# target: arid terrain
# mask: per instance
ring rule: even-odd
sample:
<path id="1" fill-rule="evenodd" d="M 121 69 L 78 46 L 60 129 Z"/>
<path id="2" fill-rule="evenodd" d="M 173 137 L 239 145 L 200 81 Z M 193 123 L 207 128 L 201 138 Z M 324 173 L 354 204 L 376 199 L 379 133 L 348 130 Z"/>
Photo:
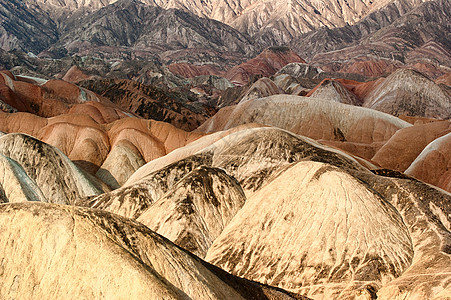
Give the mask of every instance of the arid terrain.
<path id="1" fill-rule="evenodd" d="M 204 0 L 0 0 L 0 299 L 353 299 L 451 299 L 451 3 L 446 0 L 358 0 L 354 1 Z"/>

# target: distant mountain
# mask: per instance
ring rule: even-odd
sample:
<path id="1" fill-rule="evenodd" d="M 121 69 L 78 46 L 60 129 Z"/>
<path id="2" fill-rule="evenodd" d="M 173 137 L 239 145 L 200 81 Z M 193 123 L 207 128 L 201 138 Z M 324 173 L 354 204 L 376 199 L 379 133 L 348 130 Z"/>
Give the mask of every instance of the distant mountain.
<path id="1" fill-rule="evenodd" d="M 0 12 L 5 19 L 0 26 L 0 47 L 10 53 L 1 53 L 0 67 L 8 69 L 20 66 L 15 72 L 39 77 L 56 75 L 61 77 L 75 64 L 88 74 L 135 80 L 146 84 L 163 83 L 168 86 L 180 86 L 180 79 L 165 76 L 171 72 L 163 66 L 177 64 L 178 76 L 187 73 L 212 74 L 226 77 L 231 80 L 230 72 L 240 73 L 242 69 L 239 65 L 253 57 L 269 46 L 287 46 L 311 64 L 329 73 L 358 74 L 367 77 L 387 76 L 396 69 L 407 67 L 417 70 L 434 79 L 451 71 L 451 3 L 445 0 L 405 0 L 368 2 L 364 1 L 321 3 L 294 1 L 284 4 L 273 1 L 228 2 L 223 0 L 214 2 L 178 1 L 167 2 L 146 0 L 94 1 L 60 0 L 56 1 L 28 0 L 23 2 L 0 0 Z M 89 63 L 72 62 L 74 56 L 100 58 L 104 62 L 88 59 Z M 37 61 L 32 52 L 45 60 Z M 15 50 L 23 51 L 26 55 L 18 54 Z M 234 81 L 244 83 L 249 80 L 240 80 Z M 209 18 L 219 19 L 222 23 Z"/>
<path id="2" fill-rule="evenodd" d="M 162 52 L 187 49 L 194 49 L 206 51 L 215 51 L 237 56 L 256 54 L 252 41 L 249 36 L 243 34 L 229 26 L 215 20 L 199 17 L 185 10 L 165 9 L 154 5 L 150 6 L 136 0 L 120 0 L 110 5 L 105 1 L 100 1 L 98 6 L 92 1 L 78 4 L 74 1 L 69 2 L 59 1 L 36 2 L 32 0 L 25 1 L 11 0 L 0 0 L 0 14 L 2 21 L 0 25 L 0 47 L 6 51 L 17 50 L 39 54 L 46 57 L 57 58 L 75 54 L 86 55 L 92 53 L 96 53 L 98 57 L 112 57 L 128 60 L 138 57 L 148 59 Z M 101 9 L 96 10 L 87 8 L 76 9 L 85 5 Z M 56 9 L 55 4 L 62 6 Z"/>
<path id="3" fill-rule="evenodd" d="M 113 52 L 122 50 L 115 48 L 128 47 L 131 51 L 157 53 L 162 51 L 192 48 L 196 48 L 236 52 L 242 55 L 253 52 L 253 47 L 250 39 L 236 30 L 220 22 L 204 18 L 200 18 L 190 13 L 173 9 L 166 10 L 159 7 L 149 6 L 134 0 L 121 0 L 117 2 L 99 10 L 80 17 L 76 15 L 70 17 L 61 29 L 61 38 L 54 48 L 65 48 L 69 54 L 90 52 L 95 51 L 99 48 L 103 51 L 108 52 L 107 46 Z"/>
<path id="4" fill-rule="evenodd" d="M 408 65 L 424 72 L 433 78 L 450 71 L 451 65 L 451 3 L 446 0 L 436 0 L 423 3 L 414 8 L 408 1 L 397 1 L 371 15 L 354 25 L 333 29 L 322 28 L 300 36 L 290 43 L 291 47 L 302 56 L 310 58 L 310 62 L 322 66 L 326 71 L 345 72 L 357 72 L 369 76 L 377 76 L 384 75 L 403 65 Z"/>
<path id="5" fill-rule="evenodd" d="M 401 10 L 417 5 L 425 0 L 405 0 L 401 1 L 385 0 L 355 0 L 351 1 L 343 0 L 331 1 L 307 0 L 277 1 L 255 0 L 176 0 L 141 0 L 143 3 L 167 9 L 173 8 L 188 11 L 198 16 L 218 20 L 252 36 L 256 36 L 273 44 L 283 44 L 288 42 L 294 37 L 302 33 L 308 32 L 321 27 L 334 28 L 356 23 L 372 12 L 393 2 L 399 2 L 398 6 Z M 50 10 L 63 9 L 74 11 L 83 8 L 95 10 L 115 2 L 114 0 L 28 0 Z"/>
<path id="6" fill-rule="evenodd" d="M 25 3 L 18 0 L 0 0 L 0 48 L 8 51 L 17 48 L 32 52 L 36 54 L 47 48 L 58 40 L 58 33 L 56 25 L 47 13 L 43 12 L 40 8 L 35 5 Z"/>
<path id="7" fill-rule="evenodd" d="M 23 2 L 0 0 L 0 12 L 5 19 L 0 28 L 0 45 L 5 51 L 16 49 L 37 54 L 41 57 L 60 58 L 73 55 L 92 56 L 108 60 L 160 60 L 163 64 L 188 63 L 199 65 L 212 64 L 218 69 L 224 72 L 254 56 L 269 46 L 288 46 L 308 61 L 323 68 L 326 72 L 356 73 L 368 76 L 380 76 L 407 65 L 436 78 L 448 72 L 451 67 L 450 2 L 445 0 L 386 0 L 373 2 L 369 0 L 327 2 L 309 1 L 292 1 L 288 2 L 252 0 L 230 2 L 226 0 L 200 1 L 122 0 L 115 2 L 111 0 L 27 0 Z"/>

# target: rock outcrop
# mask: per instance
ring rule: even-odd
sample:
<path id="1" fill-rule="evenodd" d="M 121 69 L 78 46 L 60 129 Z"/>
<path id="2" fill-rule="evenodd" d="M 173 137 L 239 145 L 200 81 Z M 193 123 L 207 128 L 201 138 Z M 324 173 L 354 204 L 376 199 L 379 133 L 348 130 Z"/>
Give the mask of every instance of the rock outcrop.
<path id="1" fill-rule="evenodd" d="M 316 67 L 303 63 L 290 63 L 285 66 L 276 73 L 276 75 L 285 74 L 289 75 L 296 78 L 312 78 L 310 79 L 316 78 L 319 74 L 323 72 L 322 70 Z"/>
<path id="2" fill-rule="evenodd" d="M 283 91 L 287 94 L 303 96 L 307 95 L 310 90 L 310 89 L 303 84 L 296 78 L 286 74 L 281 74 L 273 76 L 273 82 Z"/>
<path id="3" fill-rule="evenodd" d="M 233 276 L 203 261 L 197 257 L 183 250 L 141 224 L 116 215 L 96 210 L 50 204 L 17 203 L 0 205 L 0 244 L 3 250 L 1 254 L 2 268 L 2 280 L 0 284 L 0 293 L 2 298 L 14 297 L 63 298 L 136 298 L 171 299 L 252 299 L 256 297 L 260 299 L 304 299 L 299 296 Z M 27 228 L 34 228 L 31 233 Z"/>
<path id="4" fill-rule="evenodd" d="M 0 100 L 17 111 L 22 112 L 28 112 L 43 117 L 53 117 L 63 114 L 77 112 L 87 114 L 91 116 L 98 121 L 104 123 L 113 121 L 127 116 L 128 110 L 123 110 L 116 106 L 107 99 L 98 95 L 91 91 L 68 82 L 61 80 L 49 80 L 25 76 L 15 76 L 6 71 L 0 71 Z"/>
<path id="5" fill-rule="evenodd" d="M 250 87 L 241 99 L 234 104 L 239 104 L 244 103 L 248 101 L 266 97 L 279 94 L 285 94 L 271 79 L 265 77 L 258 80 L 253 84 Z"/>
<path id="6" fill-rule="evenodd" d="M 77 204 L 84 206 L 106 210 L 126 217 L 135 219 L 141 216 L 144 211 L 145 211 L 172 189 L 175 185 L 191 172 L 200 167 L 207 164 L 203 159 L 196 157 L 190 157 L 177 161 L 173 164 L 170 164 L 157 171 L 151 171 L 138 181 L 115 190 L 98 196 L 79 200 Z"/>
<path id="7" fill-rule="evenodd" d="M 244 206 L 214 243 L 207 254 L 206 259 L 233 273 L 262 282 L 268 283 L 317 298 L 347 299 L 363 295 L 385 299 L 400 297 L 419 298 L 434 298 L 449 294 L 449 287 L 444 283 L 450 276 L 443 273 L 451 267 L 447 246 L 450 240 L 449 229 L 448 200 L 450 196 L 419 182 L 409 179 L 380 177 L 364 172 L 345 171 L 332 167 L 326 163 L 308 162 L 298 162 L 249 198 Z M 357 221 L 362 217 L 364 222 Z"/>
<path id="8" fill-rule="evenodd" d="M 113 146 L 101 165 L 96 171 L 95 175 L 112 188 L 116 189 L 123 185 L 130 176 L 140 167 L 146 163 L 140 151 L 133 143 L 126 139 L 122 139 Z"/>
<path id="9" fill-rule="evenodd" d="M 316 298 L 348 299 L 359 296 L 387 299 L 402 297 L 432 298 L 450 294 L 446 284 L 451 266 L 447 247 L 450 242 L 450 195 L 398 172 L 387 170 L 368 171 L 354 159 L 340 151 L 323 146 L 313 141 L 276 128 L 244 128 L 233 133 L 218 132 L 200 139 L 144 166 L 136 172 L 122 188 L 84 203 L 130 216 L 152 226 L 178 244 L 202 255 L 206 252 L 206 259 L 233 274 Z M 222 203 L 230 203 L 229 193 L 211 191 L 210 197 L 205 198 L 205 180 L 209 181 L 219 168 L 223 178 L 237 178 L 234 184 L 217 184 L 229 192 L 241 186 L 245 196 L 235 203 L 245 203 L 227 212 L 233 214 L 218 236 L 210 234 L 210 224 L 204 216 L 217 210 L 209 199 L 222 199 Z M 190 213 L 162 213 L 182 205 Z M 181 241 L 181 235 L 189 232 L 193 234 Z M 208 237 L 208 243 L 199 244 Z M 190 239 L 194 235 L 202 238 Z"/>
<path id="10" fill-rule="evenodd" d="M 158 233 L 164 236 L 185 249 L 204 258 L 210 246 L 244 204 L 246 198 L 243 191 L 237 181 L 222 170 L 203 166 L 189 173 L 178 182 L 165 194 L 140 215 L 137 220 Z"/>
<path id="11" fill-rule="evenodd" d="M 376 142 L 386 141 L 399 129 L 412 126 L 406 122 L 392 116 L 372 110 L 315 98 L 286 95 L 276 95 L 243 103 L 236 106 L 223 108 L 214 116 L 197 129 L 202 132 L 212 132 L 229 129 L 241 124 L 256 123 L 279 127 L 289 131 L 316 139 L 343 141 L 369 144 Z"/>
<path id="12" fill-rule="evenodd" d="M 308 138 L 302 137 L 281 129 L 264 127 L 250 128 L 243 127 L 226 132 L 220 132 L 206 136 L 161 158 L 144 165 L 133 174 L 126 183 L 124 188 L 138 183 L 152 173 L 180 160 L 193 156 L 202 155 L 203 165 L 224 169 L 227 173 L 236 178 L 248 196 L 259 189 L 281 170 L 293 162 L 306 159 L 319 160 L 335 158 L 334 163 L 344 168 L 361 168 L 359 164 L 351 157 L 331 148 L 322 145 Z"/>
<path id="13" fill-rule="evenodd" d="M 337 102 L 346 104 L 355 105 L 357 106 L 362 104 L 355 95 L 350 92 L 342 85 L 337 81 L 329 79 L 324 79 L 322 82 L 306 95 L 308 97 L 320 98 L 323 99 Z"/>
<path id="14" fill-rule="evenodd" d="M 27 135 L 14 133 L 0 136 L 0 155 L 2 156 L 4 175 L 11 177 L 11 181 L 4 181 L 2 185 L 6 196 L 11 201 L 15 202 L 14 192 L 21 193 L 28 199 L 52 202 L 52 203 L 73 204 L 77 198 L 96 195 L 100 194 L 104 192 L 96 182 L 94 182 L 58 149 Z"/>
<path id="15" fill-rule="evenodd" d="M 145 163 L 162 156 L 200 137 L 199 133 L 189 133 L 162 122 L 132 118 L 126 118 L 107 124 L 99 123 L 89 116 L 76 114 L 69 114 L 47 119 L 26 113 L 20 113 L 12 114 L 0 113 L 0 129 L 9 133 L 19 132 L 30 135 L 59 149 L 80 167 L 92 174 L 97 174 L 110 188 L 117 188 L 127 180 L 130 175 Z"/>
<path id="16" fill-rule="evenodd" d="M 17 292 L 30 293 L 34 281 L 20 281 L 25 277 L 42 282 L 34 293 L 44 297 L 46 280 L 66 293 L 69 288 L 91 295 L 116 293 L 123 282 L 133 282 L 133 293 L 156 293 L 167 298 L 175 292 L 185 297 L 283 299 L 287 297 L 297 297 L 261 284 L 268 284 L 295 293 L 318 298 L 351 299 L 357 297 L 392 299 L 399 297 L 431 299 L 449 295 L 451 228 L 451 195 L 399 172 L 375 168 L 342 152 L 282 129 L 250 124 L 207 135 L 150 162 L 138 169 L 121 188 L 99 195 L 80 195 L 71 204 L 90 208 L 49 204 L 8 203 L 0 205 L 0 243 L 5 250 L 1 259 L 5 283 L 0 292 L 6 295 Z M 12 180 L 0 181 L 0 201 L 12 198 L 11 187 L 18 186 L 14 180 L 21 169 L 12 170 L 11 163 L 1 165 Z M 112 124 L 108 134 L 118 147 L 137 147 L 144 143 L 118 142 L 126 119 Z M 14 196 L 21 201 L 33 200 L 31 190 L 20 189 Z M 375 112 L 388 124 L 398 124 L 402 129 L 405 124 L 394 117 Z M 324 102 L 358 109 L 360 117 L 368 110 L 329 101 Z M 125 154 L 131 169 L 137 156 Z M 48 197 L 40 181 L 27 174 L 44 193 Z M 199 255 L 218 267 L 209 265 L 185 250 Z M 30 240 L 30 232 L 22 227 L 25 223 L 35 229 Z M 10 157 L 13 149 L 20 149 L 18 142 L 8 149 Z M 69 274 L 72 280 L 61 279 L 61 274 Z M 4 139 L 21 134 L 0 136 L 0 143 Z M 39 265 L 52 272 L 40 273 Z M 56 244 L 49 250 L 40 244 Z M 21 153 L 16 151 L 15 159 L 21 161 Z M 22 163 L 22 169 L 35 168 Z M 234 277 L 219 268 L 246 279 Z M 58 186 L 48 179 L 47 186 Z M 32 156 L 39 157 L 38 146 Z M 27 273 L 18 277 L 17 269 Z M 11 259 L 13 251 L 20 259 Z M 59 232 L 56 238 L 48 232 Z M 68 259 L 65 255 L 73 255 L 76 259 Z M 16 264 L 30 266 L 24 269 Z M 148 291 L 150 283 L 156 286 Z M 164 235 L 170 242 L 156 233 Z"/>
<path id="17" fill-rule="evenodd" d="M 301 63 L 305 63 L 305 61 L 297 54 L 288 48 L 284 47 L 272 47 L 265 50 L 254 58 L 228 70 L 224 76 L 233 83 L 239 85 L 243 85 L 249 82 L 251 77 L 255 75 L 260 75 L 264 77 L 270 77 L 287 64 L 296 62 Z"/>
<path id="18" fill-rule="evenodd" d="M 68 82 L 77 83 L 81 81 L 86 80 L 92 79 L 93 76 L 86 74 L 76 65 L 74 65 L 66 72 L 62 79 L 63 80 Z"/>
<path id="19" fill-rule="evenodd" d="M 388 113 L 397 116 L 402 115 L 444 119 L 451 118 L 451 96 L 441 87 L 423 75 L 415 71 L 406 69 L 397 71 L 392 74 L 373 90 L 369 93 L 364 102 L 363 106 Z"/>
<path id="20" fill-rule="evenodd" d="M 318 293 L 323 298 L 345 298 L 360 290 L 371 290 L 373 282 L 390 281 L 402 274 L 411 264 L 414 253 L 408 230 L 397 211 L 387 202 L 347 173 L 323 163 L 313 162 L 302 162 L 293 166 L 248 199 L 244 207 L 215 241 L 209 250 L 206 259 L 232 273 L 254 280 L 314 296 Z M 262 213 L 257 216 L 257 211 Z"/>
<path id="21" fill-rule="evenodd" d="M 200 125 L 210 116 L 208 111 L 204 108 L 202 104 L 196 102 L 197 98 L 192 94 L 185 94 L 165 91 L 156 87 L 146 85 L 130 80 L 100 80 L 88 81 L 81 83 L 81 85 L 107 98 L 119 107 L 125 110 L 136 114 L 144 118 L 167 122 L 181 129 L 190 131 L 196 128 Z"/>
<path id="22" fill-rule="evenodd" d="M 384 143 L 399 129 L 412 126 L 406 122 L 386 114 L 381 114 L 374 110 L 344 104 L 336 102 L 326 96 L 320 99 L 315 97 L 302 97 L 290 95 L 277 95 L 248 101 L 235 106 L 224 107 L 196 130 L 202 132 L 212 132 L 229 129 L 241 124 L 255 123 L 282 128 L 320 141 L 366 159 L 371 159 Z M 339 90 L 343 93 L 338 93 L 336 89 L 332 89 L 337 100 L 345 101 L 351 99 L 358 104 L 362 102 L 347 89 L 352 90 L 348 85 L 341 84 Z"/>

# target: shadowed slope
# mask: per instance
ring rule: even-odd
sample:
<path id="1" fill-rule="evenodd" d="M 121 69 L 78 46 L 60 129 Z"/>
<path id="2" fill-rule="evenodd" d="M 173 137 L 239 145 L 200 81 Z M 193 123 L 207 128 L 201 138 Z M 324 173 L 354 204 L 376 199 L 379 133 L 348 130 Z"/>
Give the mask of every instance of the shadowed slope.
<path id="1" fill-rule="evenodd" d="M 58 148 L 79 166 L 92 174 L 96 174 L 112 188 L 116 188 L 123 184 L 134 171 L 147 162 L 164 155 L 181 146 L 185 145 L 201 136 L 200 134 L 186 132 L 166 123 L 134 118 L 126 118 L 107 124 L 100 124 L 90 117 L 85 115 L 75 114 L 63 115 L 48 119 L 39 117 L 26 113 L 9 114 L 0 112 L 0 129 L 6 132 L 19 132 L 31 135 Z"/>
<path id="2" fill-rule="evenodd" d="M 245 202 L 245 195 L 237 181 L 222 170 L 216 168 L 200 167 L 189 173 L 156 202 L 146 210 L 142 214 L 137 220 L 187 250 L 201 257 L 205 256 L 212 243 L 228 224 Z"/>
<path id="3" fill-rule="evenodd" d="M 101 194 L 103 191 L 80 170 L 58 149 L 24 134 L 8 134 L 0 137 L 0 154 L 13 160 L 21 166 L 27 177 L 20 178 L 21 183 L 27 185 L 32 189 L 36 190 L 33 185 L 28 183 L 30 178 L 39 188 L 47 200 L 54 203 L 72 204 L 76 198 Z M 19 167 L 17 175 L 22 173 Z M 44 200 L 41 195 L 40 200 Z"/>
<path id="4" fill-rule="evenodd" d="M 37 185 L 26 173 L 22 166 L 12 159 L 0 154 L 0 203 L 14 202 L 37 201 L 47 202 L 47 200 Z"/>

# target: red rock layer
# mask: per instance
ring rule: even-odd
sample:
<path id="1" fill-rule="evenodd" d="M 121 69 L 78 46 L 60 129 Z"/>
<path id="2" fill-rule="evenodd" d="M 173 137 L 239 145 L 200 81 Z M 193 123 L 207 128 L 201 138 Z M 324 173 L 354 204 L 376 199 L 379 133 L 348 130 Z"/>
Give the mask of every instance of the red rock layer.
<path id="1" fill-rule="evenodd" d="M 296 62 L 305 63 L 305 61 L 297 54 L 287 48 L 280 47 L 280 48 L 273 47 L 265 50 L 256 57 L 250 60 L 232 68 L 225 75 L 226 78 L 238 85 L 243 85 L 249 82 L 249 79 L 254 75 L 261 75 L 265 77 L 269 77 L 273 75 L 284 66 L 290 63 Z"/>
<path id="2" fill-rule="evenodd" d="M 387 142 L 374 156 L 372 160 L 381 166 L 381 167 L 404 172 L 418 156 L 429 143 L 442 136 L 451 132 L 451 122 L 448 120 L 423 124 L 417 124 L 411 127 L 404 128 L 397 131 Z"/>
<path id="3" fill-rule="evenodd" d="M 435 140 L 428 145 L 405 172 L 407 174 L 425 182 L 435 185 L 451 193 L 451 153 L 449 150 L 451 147 L 451 133 L 449 133 Z"/>
<path id="4" fill-rule="evenodd" d="M 379 78 L 379 79 L 372 81 L 364 82 L 360 82 L 351 80 L 341 79 L 336 79 L 336 81 L 340 82 L 342 85 L 355 95 L 356 95 L 359 100 L 363 101 L 370 92 L 380 84 L 384 81 L 384 78 Z"/>
<path id="5" fill-rule="evenodd" d="M 190 78 L 199 76 L 204 75 L 212 75 L 223 76 L 224 72 L 220 70 L 217 66 L 209 64 L 205 65 L 195 65 L 187 63 L 175 63 L 169 65 L 168 68 L 173 74 L 181 76 L 186 78 Z"/>
<path id="6" fill-rule="evenodd" d="M 72 113 L 78 113 L 87 114 L 100 123 L 108 123 L 127 116 L 127 112 L 122 110 L 105 98 L 85 89 L 68 82 L 61 80 L 46 80 L 35 78 L 16 76 L 7 71 L 0 71 L 0 100 L 13 107 L 19 111 L 32 113 L 42 117 L 52 117 L 63 114 Z"/>
<path id="7" fill-rule="evenodd" d="M 435 82 L 438 84 L 444 84 L 450 86 L 451 86 L 451 72 L 448 73 L 443 75 L 438 78 L 437 78 Z"/>
<path id="8" fill-rule="evenodd" d="M 436 65 L 423 62 L 418 62 L 407 65 L 405 68 L 413 69 L 426 75 L 430 78 L 436 78 L 441 77 L 444 73 L 442 69 L 437 66 Z"/>
<path id="9" fill-rule="evenodd" d="M 390 74 L 401 66 L 400 62 L 396 62 L 388 60 L 360 60 L 358 61 L 352 62 L 348 64 L 343 65 L 339 72 L 346 73 L 351 73 L 360 74 L 364 76 L 371 77 L 378 77 L 386 74 Z"/>
<path id="10" fill-rule="evenodd" d="M 124 141 L 134 146 L 140 153 L 145 162 L 158 158 L 202 136 L 202 134 L 185 132 L 167 123 L 134 118 L 126 118 L 106 124 L 102 124 L 86 114 L 66 114 L 51 118 L 45 118 L 22 112 L 11 114 L 0 112 L 0 131 L 7 133 L 19 132 L 33 136 L 62 150 L 69 158 L 76 162 L 89 172 L 95 174 L 115 145 Z"/>
<path id="11" fill-rule="evenodd" d="M 426 124 L 435 122 L 439 122 L 442 120 L 432 118 L 420 117 L 416 116 L 412 116 L 400 115 L 399 118 L 405 121 L 415 125 L 422 124 Z"/>
<path id="12" fill-rule="evenodd" d="M 75 65 L 71 67 L 62 78 L 62 80 L 69 82 L 75 83 L 79 82 L 83 80 L 87 80 L 92 78 L 93 76 L 85 74 L 80 68 Z"/>
<path id="13" fill-rule="evenodd" d="M 207 119 L 211 111 L 203 105 L 197 105 L 200 103 L 193 103 L 193 99 L 190 94 L 183 91 L 177 92 L 169 91 L 153 86 L 143 84 L 136 81 L 123 79 L 107 79 L 103 80 L 95 80 L 83 83 L 83 86 L 90 90 L 106 97 L 119 107 L 125 110 L 143 118 L 167 122 L 183 130 L 191 131 L 195 129 Z"/>

